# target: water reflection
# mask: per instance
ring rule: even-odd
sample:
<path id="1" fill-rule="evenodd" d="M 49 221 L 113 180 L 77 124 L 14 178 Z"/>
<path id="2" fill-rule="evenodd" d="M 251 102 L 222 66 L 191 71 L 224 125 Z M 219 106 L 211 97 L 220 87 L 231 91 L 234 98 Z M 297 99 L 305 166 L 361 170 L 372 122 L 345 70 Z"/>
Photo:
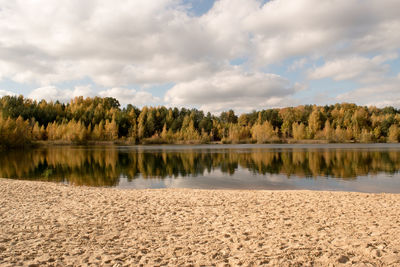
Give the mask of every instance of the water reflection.
<path id="1" fill-rule="evenodd" d="M 0 177 L 7 178 L 40 180 L 47 181 L 66 182 L 76 185 L 99 186 L 117 186 L 123 176 L 128 182 L 138 178 L 145 179 L 176 177 L 194 177 L 198 179 L 216 172 L 221 173 L 226 176 L 234 176 L 239 169 L 245 169 L 255 175 L 264 175 L 279 174 L 289 178 L 294 177 L 331 177 L 353 180 L 360 176 L 373 175 L 381 173 L 392 175 L 398 172 L 400 168 L 400 149 L 357 149 L 335 148 L 320 148 L 316 149 L 298 148 L 271 149 L 252 147 L 244 149 L 225 148 L 221 149 L 210 148 L 206 149 L 191 148 L 171 150 L 161 148 L 153 149 L 106 147 L 87 148 L 83 147 L 50 147 L 32 150 L 3 152 L 0 155 Z"/>

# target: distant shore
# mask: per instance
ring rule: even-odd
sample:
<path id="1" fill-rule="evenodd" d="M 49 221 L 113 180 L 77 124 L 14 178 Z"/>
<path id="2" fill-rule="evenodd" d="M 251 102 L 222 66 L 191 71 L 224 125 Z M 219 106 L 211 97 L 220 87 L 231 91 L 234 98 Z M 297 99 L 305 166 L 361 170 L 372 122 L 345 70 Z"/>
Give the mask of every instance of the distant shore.
<path id="1" fill-rule="evenodd" d="M 214 145 L 218 146 L 231 145 L 334 145 L 338 145 L 342 144 L 346 145 L 350 144 L 373 145 L 395 145 L 400 143 L 378 142 L 372 142 L 366 143 L 350 141 L 346 142 L 329 142 L 326 140 L 299 140 L 289 139 L 282 141 L 278 142 L 266 143 L 244 142 L 240 142 L 234 143 L 218 141 L 209 142 L 205 142 L 205 143 L 193 141 L 170 143 L 156 142 L 132 143 L 124 141 L 90 141 L 82 143 L 83 142 L 56 141 L 36 141 L 26 145 L 22 147 L 16 147 L 8 148 L 0 147 L 0 151 L 9 149 L 13 150 L 39 148 L 57 146 L 148 146 L 148 147 L 161 145 L 164 146 L 174 146 L 197 145 Z"/>
<path id="2" fill-rule="evenodd" d="M 99 145 L 205 145 L 210 145 L 245 144 L 260 144 L 255 142 L 225 142 L 219 141 L 205 142 L 203 143 L 195 140 L 191 141 L 167 143 L 168 142 L 153 142 L 133 143 L 122 140 L 117 141 L 89 141 L 82 143 L 73 142 L 65 141 L 37 141 L 32 143 L 32 147 L 48 146 L 52 146 L 54 145 L 58 146 L 69 145 L 88 145 L 92 146 Z M 278 142 L 266 143 L 261 144 L 342 144 L 387 144 L 385 143 L 376 143 L 378 142 L 363 143 L 351 141 L 345 142 L 330 142 L 327 140 L 303 140 L 285 139 Z"/>
<path id="3" fill-rule="evenodd" d="M 90 264 L 115 266 L 134 265 L 221 265 L 228 264 L 233 266 L 264 265 L 277 266 L 310 265 L 327 266 L 331 264 L 363 266 L 370 264 L 377 266 L 398 266 L 400 262 L 400 194 L 371 194 L 340 192 L 302 191 L 199 190 L 189 189 L 140 190 L 123 190 L 67 186 L 61 184 L 0 179 L 0 266 L 31 266 L 56 265 L 69 266 Z"/>

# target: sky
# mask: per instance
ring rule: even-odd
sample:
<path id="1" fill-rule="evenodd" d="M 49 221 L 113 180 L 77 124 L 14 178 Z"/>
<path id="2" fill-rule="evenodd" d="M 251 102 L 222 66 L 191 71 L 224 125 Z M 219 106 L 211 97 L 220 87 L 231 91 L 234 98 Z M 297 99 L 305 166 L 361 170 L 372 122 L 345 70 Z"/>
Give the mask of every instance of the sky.
<path id="1" fill-rule="evenodd" d="M 197 108 L 214 113 L 232 109 L 239 113 L 262 109 L 310 104 L 322 105 L 346 102 L 362 105 L 383 107 L 389 105 L 400 108 L 400 0 L 269 0 L 157 0 L 121 0 L 117 1 L 101 0 L 0 0 L 0 96 L 21 94 L 32 99 L 65 102 L 76 96 L 94 97 L 115 97 L 123 106 L 129 103 L 139 107 L 146 106 L 157 106 Z"/>

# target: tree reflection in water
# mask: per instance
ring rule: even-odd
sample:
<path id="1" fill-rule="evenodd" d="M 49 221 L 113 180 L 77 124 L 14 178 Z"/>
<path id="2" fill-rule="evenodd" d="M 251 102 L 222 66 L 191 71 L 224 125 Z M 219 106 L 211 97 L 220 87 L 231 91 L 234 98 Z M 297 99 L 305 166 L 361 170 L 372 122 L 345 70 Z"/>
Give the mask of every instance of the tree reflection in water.
<path id="1" fill-rule="evenodd" d="M 382 173 L 393 174 L 400 170 L 400 150 L 384 150 L 324 149 L 288 149 L 278 150 L 257 148 L 244 150 L 222 149 L 146 150 L 128 150 L 115 147 L 97 147 L 93 148 L 75 147 L 50 147 L 32 150 L 1 152 L 0 157 L 0 177 L 6 178 L 66 182 L 76 185 L 99 186 L 116 186 L 119 182 L 120 177 L 125 177 L 131 180 L 138 177 L 149 178 L 182 177 L 196 177 L 218 170 L 227 175 L 234 175 L 236 170 L 240 167 L 259 175 L 278 174 L 301 177 L 316 177 L 320 176 L 351 179 L 355 179 L 360 176 Z"/>

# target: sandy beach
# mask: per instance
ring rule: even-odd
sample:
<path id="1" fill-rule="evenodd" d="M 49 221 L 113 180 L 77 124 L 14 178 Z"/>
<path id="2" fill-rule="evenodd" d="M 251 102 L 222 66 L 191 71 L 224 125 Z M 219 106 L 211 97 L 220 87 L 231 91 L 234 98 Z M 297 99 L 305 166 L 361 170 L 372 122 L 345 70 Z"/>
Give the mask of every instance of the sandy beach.
<path id="1" fill-rule="evenodd" d="M 61 184 L 0 179 L 0 266 L 130 266 L 134 265 L 155 266 L 168 265 L 193 266 L 257 266 L 261 265 L 280 266 L 392 266 L 400 266 L 400 194 L 371 194 L 340 192 L 294 191 L 195 190 L 191 189 L 139 190 L 121 190 L 105 188 L 74 187 Z"/>

